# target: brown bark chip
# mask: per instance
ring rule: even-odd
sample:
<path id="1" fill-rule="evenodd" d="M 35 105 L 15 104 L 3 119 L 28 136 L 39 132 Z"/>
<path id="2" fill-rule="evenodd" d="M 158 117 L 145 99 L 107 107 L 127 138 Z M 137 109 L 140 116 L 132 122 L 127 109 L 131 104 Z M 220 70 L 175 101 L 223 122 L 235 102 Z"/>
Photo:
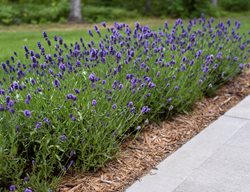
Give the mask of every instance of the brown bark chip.
<path id="1" fill-rule="evenodd" d="M 231 81 L 219 89 L 214 97 L 205 98 L 197 102 L 193 108 L 193 111 L 187 114 L 179 114 L 169 120 L 164 121 L 159 124 L 154 123 L 149 125 L 134 139 L 128 139 L 122 144 L 120 153 L 118 157 L 106 164 L 106 166 L 94 173 L 84 173 L 72 175 L 66 175 L 62 180 L 58 188 L 57 192 L 117 192 L 124 191 L 128 186 L 155 167 L 159 162 L 175 151 L 190 139 L 206 127 L 213 121 L 223 114 L 229 109 L 235 105 L 245 97 L 250 94 L 250 71 L 248 70 Z"/>

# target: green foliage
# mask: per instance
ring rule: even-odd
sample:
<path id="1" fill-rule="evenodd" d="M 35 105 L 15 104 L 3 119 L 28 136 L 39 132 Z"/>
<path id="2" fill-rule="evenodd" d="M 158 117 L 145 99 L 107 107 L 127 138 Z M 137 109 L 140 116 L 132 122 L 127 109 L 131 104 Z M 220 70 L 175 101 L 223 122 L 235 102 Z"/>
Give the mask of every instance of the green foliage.
<path id="1" fill-rule="evenodd" d="M 63 18 L 67 17 L 67 16 L 69 12 L 69 4 L 67 0 L 63 0 L 59 2 L 58 3 L 54 1 L 49 6 L 45 4 L 26 3 L 24 4 L 3 4 L 0 8 L 0 23 L 3 24 L 7 25 L 12 24 L 29 23 L 33 23 L 34 24 L 39 23 L 54 22 L 59 21 Z"/>
<path id="2" fill-rule="evenodd" d="M 56 4 L 60 3 L 61 0 L 0 0 L 0 3 L 8 3 L 23 4 L 28 4 L 32 3 L 37 4 L 48 4 L 46 5 L 50 4 L 54 4 L 56 3 Z"/>
<path id="3" fill-rule="evenodd" d="M 92 22 L 98 22 L 111 20 L 115 20 L 119 19 L 120 20 L 128 18 L 134 18 L 138 17 L 138 13 L 135 11 L 127 11 L 126 9 L 109 7 L 99 6 L 89 6 L 87 5 L 82 7 L 82 15 L 85 21 Z"/>
<path id="4" fill-rule="evenodd" d="M 14 8 L 12 7 L 14 6 L 8 5 L 3 5 L 1 6 L 0 7 L 0 23 L 2 24 L 6 24 L 6 25 L 15 23 L 19 22 L 17 21 L 18 17 L 18 14 Z"/>
<path id="5" fill-rule="evenodd" d="M 211 4 L 211 0 L 183 0 L 182 3 L 183 1 L 184 12 L 186 12 L 186 16 L 193 17 L 198 17 L 202 15 L 200 14 L 203 14 L 207 16 L 215 16 L 215 12 L 216 12 L 215 8 L 213 8 Z"/>
<path id="6" fill-rule="evenodd" d="M 248 0 L 220 0 L 219 3 L 220 7 L 225 10 L 228 11 L 238 12 L 243 11 L 249 11 L 250 9 L 250 1 Z"/>
<path id="7" fill-rule="evenodd" d="M 208 16 L 214 16 L 214 10 L 212 10 L 210 0 L 156 0 L 158 1 L 150 0 L 136 0 L 138 1 L 130 0 L 125 1 L 121 0 L 110 0 L 112 1 L 104 0 L 85 0 L 84 3 L 86 5 L 98 6 L 121 7 L 121 5 L 128 10 L 135 10 L 142 15 L 153 16 L 160 16 L 183 17 L 188 17 L 201 16 L 201 14 L 204 14 Z"/>

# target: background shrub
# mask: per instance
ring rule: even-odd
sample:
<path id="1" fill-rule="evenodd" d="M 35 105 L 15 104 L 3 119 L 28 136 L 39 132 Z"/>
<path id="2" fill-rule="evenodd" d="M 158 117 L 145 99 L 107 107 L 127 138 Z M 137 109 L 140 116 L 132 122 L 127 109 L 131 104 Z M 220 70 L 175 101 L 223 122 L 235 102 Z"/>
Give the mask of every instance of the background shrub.
<path id="1" fill-rule="evenodd" d="M 135 11 L 135 10 L 142 15 L 151 16 L 161 16 L 182 17 L 199 16 L 203 13 L 207 15 L 214 15 L 214 11 L 211 8 L 211 1 L 209 0 L 174 0 L 176 1 L 168 0 L 156 0 L 158 1 L 150 0 L 136 0 L 138 1 L 130 0 L 125 1 L 119 0 L 83 0 L 84 4 L 89 5 L 96 6 L 121 7 L 121 5 L 126 9 L 131 11 Z"/>
<path id="2" fill-rule="evenodd" d="M 232 11 L 236 12 L 245 11 L 249 11 L 250 9 L 250 1 L 246 0 L 220 0 L 219 3 L 219 4 L 221 7 L 223 9 L 227 11 Z"/>
<path id="3" fill-rule="evenodd" d="M 0 6 L 0 23 L 2 24 L 6 24 L 6 25 L 10 24 L 17 23 L 16 21 L 18 17 L 18 12 L 16 12 L 16 10 L 12 7 L 14 6 L 8 5 L 4 5 Z"/>
<path id="4" fill-rule="evenodd" d="M 98 22 L 110 20 L 117 20 L 117 19 L 121 20 L 127 18 L 135 18 L 139 16 L 138 12 L 136 10 L 130 11 L 127 10 L 122 8 L 116 8 L 103 6 L 99 6 L 85 5 L 87 6 L 83 6 L 82 13 L 82 15 L 85 21 L 92 22 Z"/>
<path id="5" fill-rule="evenodd" d="M 3 3 L 0 7 L 0 24 L 4 24 L 7 25 L 11 24 L 30 23 L 41 23 L 52 22 L 56 22 L 61 20 L 61 18 L 66 18 L 69 13 L 69 3 L 67 0 L 63 0 L 57 2 L 53 1 L 49 3 L 49 7 L 45 2 L 44 4 L 40 3 L 33 3 L 32 1 L 24 3 Z"/>

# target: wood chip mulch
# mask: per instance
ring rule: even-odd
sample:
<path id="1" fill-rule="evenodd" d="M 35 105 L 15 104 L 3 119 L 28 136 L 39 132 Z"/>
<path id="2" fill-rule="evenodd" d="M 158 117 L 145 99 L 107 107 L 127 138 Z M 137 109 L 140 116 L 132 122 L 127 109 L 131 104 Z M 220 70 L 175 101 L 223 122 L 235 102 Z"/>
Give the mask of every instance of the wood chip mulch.
<path id="1" fill-rule="evenodd" d="M 141 177 L 146 174 L 160 162 L 169 155 L 175 151 L 194 136 L 201 131 L 228 110 L 239 102 L 246 96 L 250 94 L 250 70 L 247 70 L 239 76 L 220 88 L 214 97 L 205 98 L 195 104 L 193 111 L 187 114 L 180 114 L 170 119 L 164 121 L 159 124 L 151 124 L 146 128 L 134 139 L 127 140 L 121 147 L 121 151 L 117 158 L 107 163 L 105 167 L 94 173 L 77 173 L 65 176 L 58 187 L 57 192 L 118 192 L 125 191 L 126 188 Z"/>

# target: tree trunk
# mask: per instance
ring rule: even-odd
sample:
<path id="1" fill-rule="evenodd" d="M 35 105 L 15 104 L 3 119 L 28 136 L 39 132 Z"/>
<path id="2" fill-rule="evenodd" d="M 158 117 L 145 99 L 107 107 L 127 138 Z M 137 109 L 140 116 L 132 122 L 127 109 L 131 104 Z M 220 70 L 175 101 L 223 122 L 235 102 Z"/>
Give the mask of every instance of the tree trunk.
<path id="1" fill-rule="evenodd" d="M 144 8 L 145 14 L 148 14 L 151 10 L 151 0 L 146 0 Z"/>
<path id="2" fill-rule="evenodd" d="M 81 8 L 81 0 L 70 0 L 70 10 L 69 21 L 74 22 L 80 22 L 82 21 Z"/>
<path id="3" fill-rule="evenodd" d="M 216 7 L 217 7 L 218 2 L 216 1 L 218 0 L 212 0 L 212 5 Z"/>

